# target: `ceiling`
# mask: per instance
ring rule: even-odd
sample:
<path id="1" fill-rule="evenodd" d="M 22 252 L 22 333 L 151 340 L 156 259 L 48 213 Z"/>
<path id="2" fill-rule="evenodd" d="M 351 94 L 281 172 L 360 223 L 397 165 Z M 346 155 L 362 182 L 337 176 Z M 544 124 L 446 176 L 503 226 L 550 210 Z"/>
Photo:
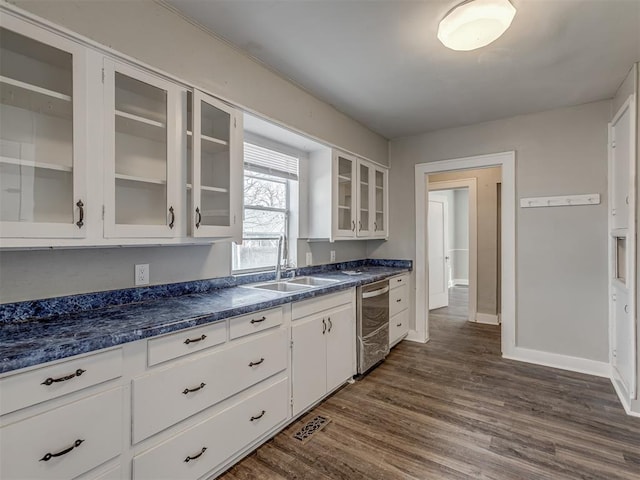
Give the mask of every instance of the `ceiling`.
<path id="1" fill-rule="evenodd" d="M 611 98 L 634 62 L 640 61 L 640 0 L 511 0 L 518 12 L 510 29 L 494 43 L 475 51 L 459 52 L 448 50 L 436 38 L 438 22 L 459 0 L 407 1 L 403 0 L 168 0 L 174 7 L 274 70 L 386 138 L 391 138 Z"/>

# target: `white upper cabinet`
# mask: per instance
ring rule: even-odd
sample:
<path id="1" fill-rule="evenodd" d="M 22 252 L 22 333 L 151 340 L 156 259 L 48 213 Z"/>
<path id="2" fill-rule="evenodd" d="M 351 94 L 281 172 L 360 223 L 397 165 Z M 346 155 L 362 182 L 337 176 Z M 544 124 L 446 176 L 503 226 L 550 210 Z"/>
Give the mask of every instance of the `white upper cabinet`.
<path id="1" fill-rule="evenodd" d="M 346 240 L 384 238 L 388 237 L 387 218 L 388 199 L 387 186 L 388 169 L 372 162 L 335 150 L 328 149 L 311 153 L 309 159 L 309 217 L 308 238 L 313 239 Z"/>
<path id="2" fill-rule="evenodd" d="M 370 217 L 373 222 L 372 236 L 377 237 L 384 238 L 388 237 L 388 170 L 377 166 L 372 167 L 371 196 L 371 213 Z"/>
<path id="3" fill-rule="evenodd" d="M 188 149 L 191 155 L 191 171 L 188 176 L 187 193 L 191 221 L 190 232 L 193 237 L 230 237 L 237 241 L 241 241 L 242 224 L 242 192 L 241 188 L 242 176 L 242 118 L 234 108 L 196 89 L 190 97 L 191 114 L 187 133 L 188 139 Z"/>
<path id="4" fill-rule="evenodd" d="M 0 32 L 0 233 L 6 238 L 85 238 L 88 223 L 97 221 L 86 217 L 86 168 L 87 148 L 85 127 L 87 122 L 85 63 L 84 49 L 75 43 L 3 14 Z"/>
<path id="5" fill-rule="evenodd" d="M 105 142 L 104 181 L 104 235 L 109 238 L 146 237 L 180 237 L 181 229 L 178 225 L 185 220 L 179 217 L 183 212 L 179 191 L 182 186 L 178 172 L 182 164 L 185 133 L 179 120 L 187 115 L 180 101 L 183 91 L 177 85 L 124 64 L 104 59 L 104 96 L 105 100 L 104 125 Z"/>
<path id="6" fill-rule="evenodd" d="M 344 153 L 335 151 L 333 155 L 333 199 L 332 206 L 333 210 L 332 221 L 332 236 L 335 238 L 352 238 L 356 236 L 357 226 L 357 196 L 356 192 L 357 186 L 357 159 Z"/>

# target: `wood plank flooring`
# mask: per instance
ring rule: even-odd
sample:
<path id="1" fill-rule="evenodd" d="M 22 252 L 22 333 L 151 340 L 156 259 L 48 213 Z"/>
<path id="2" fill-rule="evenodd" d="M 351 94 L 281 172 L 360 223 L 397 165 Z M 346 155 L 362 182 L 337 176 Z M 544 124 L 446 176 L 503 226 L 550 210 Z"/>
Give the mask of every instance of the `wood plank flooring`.
<path id="1" fill-rule="evenodd" d="M 575 479 L 640 480 L 640 419 L 625 415 L 609 380 L 550 368 L 506 360 L 500 358 L 500 332 L 497 326 L 475 324 L 459 318 L 464 308 L 454 302 L 450 307 L 431 316 L 431 339 L 426 345 L 403 342 L 393 349 L 386 361 L 362 380 L 342 389 L 221 476 L 225 480 L 256 479 L 499 479 Z M 319 414 L 331 417 L 332 422 L 305 445 L 291 437 L 307 419 Z"/>

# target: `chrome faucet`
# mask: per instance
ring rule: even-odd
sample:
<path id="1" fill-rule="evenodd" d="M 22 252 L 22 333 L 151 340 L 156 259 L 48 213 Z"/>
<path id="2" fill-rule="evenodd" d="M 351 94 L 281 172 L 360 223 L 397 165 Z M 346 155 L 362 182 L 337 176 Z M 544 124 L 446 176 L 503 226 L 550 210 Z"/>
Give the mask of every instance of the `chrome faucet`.
<path id="1" fill-rule="evenodd" d="M 283 235 L 280 235 L 278 239 L 277 257 L 276 261 L 275 272 L 275 281 L 277 282 L 281 280 L 281 272 L 282 256 L 282 252 L 284 237 Z"/>

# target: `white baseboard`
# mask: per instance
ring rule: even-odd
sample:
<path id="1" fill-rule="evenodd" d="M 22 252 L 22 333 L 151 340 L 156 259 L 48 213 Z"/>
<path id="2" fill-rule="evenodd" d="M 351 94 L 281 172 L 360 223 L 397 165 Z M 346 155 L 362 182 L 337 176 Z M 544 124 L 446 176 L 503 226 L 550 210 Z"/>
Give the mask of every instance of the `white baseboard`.
<path id="1" fill-rule="evenodd" d="M 504 358 L 556 368 L 608 378 L 611 378 L 611 366 L 609 363 L 558 354 L 519 347 L 515 347 L 508 353 L 503 355 Z"/>
<path id="2" fill-rule="evenodd" d="M 497 325 L 500 323 L 498 315 L 482 313 L 478 312 L 475 316 L 475 320 L 477 323 Z"/>
<path id="3" fill-rule="evenodd" d="M 468 286 L 469 284 L 469 280 L 467 279 L 452 279 L 450 282 L 450 286 L 460 285 L 463 286 Z"/>

